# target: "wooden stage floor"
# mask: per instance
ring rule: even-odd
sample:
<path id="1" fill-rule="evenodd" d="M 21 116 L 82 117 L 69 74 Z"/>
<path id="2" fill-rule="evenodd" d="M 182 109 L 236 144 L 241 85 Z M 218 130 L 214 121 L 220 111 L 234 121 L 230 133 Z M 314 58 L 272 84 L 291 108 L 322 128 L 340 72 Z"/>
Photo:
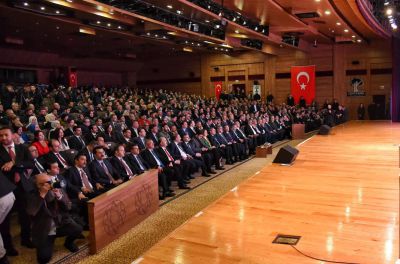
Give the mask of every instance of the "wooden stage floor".
<path id="1" fill-rule="evenodd" d="M 328 263 L 307 258 L 294 250 L 290 245 L 271 244 L 277 234 L 299 235 L 301 238 L 296 248 L 313 257 L 341 262 L 378 264 L 385 263 L 395 263 L 399 257 L 399 232 L 398 227 L 399 205 L 399 158 L 400 124 L 385 122 L 358 122 L 354 121 L 334 128 L 329 136 L 315 136 L 298 146 L 300 153 L 293 166 L 282 166 L 275 164 L 266 167 L 258 174 L 252 177 L 192 218 L 145 253 L 138 263 L 212 264 L 249 263 L 271 264 L 302 263 Z"/>

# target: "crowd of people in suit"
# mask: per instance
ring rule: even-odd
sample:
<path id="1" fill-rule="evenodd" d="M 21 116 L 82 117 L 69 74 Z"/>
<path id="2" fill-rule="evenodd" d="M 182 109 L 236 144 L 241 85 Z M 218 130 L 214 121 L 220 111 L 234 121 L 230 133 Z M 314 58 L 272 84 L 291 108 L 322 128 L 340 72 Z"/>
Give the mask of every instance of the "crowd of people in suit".
<path id="1" fill-rule="evenodd" d="M 163 91 L 89 87 L 71 88 L 46 86 L 39 89 L 33 85 L 26 85 L 18 90 L 7 84 L 1 93 L 0 122 L 0 206 L 4 208 L 0 212 L 0 263 L 8 263 L 7 256 L 15 256 L 19 254 L 14 246 L 10 232 L 10 216 L 13 206 L 18 215 L 20 227 L 21 245 L 30 248 L 36 248 L 37 263 L 48 263 L 52 256 L 55 237 L 66 236 L 64 246 L 73 253 L 78 250 L 74 240 L 84 238 L 82 230 L 88 229 L 87 201 L 96 196 L 153 168 L 158 170 L 159 190 L 160 199 L 175 196 L 174 188 L 189 189 L 188 183 L 200 172 L 203 177 L 209 177 L 218 170 L 224 170 L 224 164 L 233 164 L 244 160 L 255 153 L 256 147 L 268 143 L 273 143 L 290 137 L 292 123 L 305 123 L 307 130 L 317 129 L 323 123 L 332 125 L 345 121 L 345 109 L 335 101 L 320 108 L 315 103 L 308 105 L 301 101 L 299 105 L 295 105 L 293 98 L 289 95 L 285 104 L 276 105 L 270 95 L 268 102 L 251 98 L 231 98 L 227 100 Z"/>

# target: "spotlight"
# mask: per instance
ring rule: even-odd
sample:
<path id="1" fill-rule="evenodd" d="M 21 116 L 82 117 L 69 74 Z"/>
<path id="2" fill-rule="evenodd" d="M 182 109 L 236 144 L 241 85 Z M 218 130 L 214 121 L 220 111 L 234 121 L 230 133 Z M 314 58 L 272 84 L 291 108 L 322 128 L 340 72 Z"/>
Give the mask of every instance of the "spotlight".
<path id="1" fill-rule="evenodd" d="M 43 6 L 39 8 L 42 10 L 43 10 L 47 9 Z"/>
<path id="2" fill-rule="evenodd" d="M 331 13 L 331 11 L 330 10 L 326 10 L 324 13 L 327 15 L 330 15 Z"/>
<path id="3" fill-rule="evenodd" d="M 60 11 L 56 10 L 56 14 L 60 14 Z"/>
<path id="4" fill-rule="evenodd" d="M 29 3 L 26 2 L 25 1 L 23 5 L 25 6 L 29 6 Z"/>
<path id="5" fill-rule="evenodd" d="M 393 14 L 393 9 L 392 8 L 388 8 L 386 11 L 386 15 L 389 16 Z"/>
<path id="6" fill-rule="evenodd" d="M 101 24 L 101 21 L 97 21 L 97 24 Z"/>
<path id="7" fill-rule="evenodd" d="M 167 5 L 167 8 L 172 9 L 174 7 L 171 5 Z"/>

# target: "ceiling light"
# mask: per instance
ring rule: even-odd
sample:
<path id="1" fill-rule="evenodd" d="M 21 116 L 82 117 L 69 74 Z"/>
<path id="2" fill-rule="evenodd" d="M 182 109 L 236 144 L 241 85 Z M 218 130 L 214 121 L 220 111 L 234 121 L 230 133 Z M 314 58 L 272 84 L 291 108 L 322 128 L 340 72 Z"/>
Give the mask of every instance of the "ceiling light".
<path id="1" fill-rule="evenodd" d="M 339 22 L 337 22 L 336 25 L 339 26 L 342 24 Z"/>
<path id="2" fill-rule="evenodd" d="M 221 28 L 219 27 L 221 26 L 217 24 L 215 27 L 217 29 Z"/>
<path id="3" fill-rule="evenodd" d="M 360 43 L 363 41 L 360 39 L 358 39 L 357 42 Z"/>
<path id="4" fill-rule="evenodd" d="M 236 21 L 236 17 L 235 16 L 232 20 L 234 23 Z"/>
<path id="5" fill-rule="evenodd" d="M 243 25 L 246 25 L 246 21 L 243 21 Z"/>
<path id="6" fill-rule="evenodd" d="M 155 34 L 156 39 L 158 36 L 158 34 Z"/>
<path id="7" fill-rule="evenodd" d="M 182 14 L 183 12 L 179 10 L 175 11 L 179 14 Z"/>
<path id="8" fill-rule="evenodd" d="M 60 11 L 58 10 L 56 10 L 56 14 L 60 14 Z"/>
<path id="9" fill-rule="evenodd" d="M 386 11 L 386 15 L 389 16 L 393 14 L 393 9 L 392 8 L 388 8 Z"/>
<path id="10" fill-rule="evenodd" d="M 168 37 L 164 36 L 161 38 L 165 39 Z"/>
<path id="11" fill-rule="evenodd" d="M 118 25 L 118 29 L 121 29 L 123 27 L 119 26 Z"/>
<path id="12" fill-rule="evenodd" d="M 255 30 L 256 31 L 258 31 L 258 27 L 256 25 Z"/>
<path id="13" fill-rule="evenodd" d="M 67 2 L 72 3 L 74 1 L 70 0 L 66 0 Z"/>
<path id="14" fill-rule="evenodd" d="M 327 15 L 330 15 L 331 13 L 331 11 L 330 10 L 326 10 L 324 13 Z"/>
<path id="15" fill-rule="evenodd" d="M 215 43 L 208 41 L 203 41 L 204 43 L 211 44 L 215 44 Z"/>
<path id="16" fill-rule="evenodd" d="M 97 21 L 97 24 L 101 24 L 101 21 Z"/>
<path id="17" fill-rule="evenodd" d="M 111 24 L 109 23 L 106 25 L 109 27 L 111 27 Z"/>
<path id="18" fill-rule="evenodd" d="M 352 35 L 352 38 L 356 38 L 356 36 L 354 35 Z"/>
<path id="19" fill-rule="evenodd" d="M 25 2 L 24 1 L 24 6 L 29 6 L 29 3 Z"/>
<path id="20" fill-rule="evenodd" d="M 205 20 L 206 24 L 207 23 L 211 22 L 209 20 Z"/>
<path id="21" fill-rule="evenodd" d="M 241 32 L 239 30 L 235 30 L 235 33 L 238 34 Z"/>
<path id="22" fill-rule="evenodd" d="M 387 0 L 384 4 L 385 6 L 390 4 L 389 3 Z"/>
<path id="23" fill-rule="evenodd" d="M 350 31 L 348 29 L 344 29 L 344 32 L 347 33 Z"/>
<path id="24" fill-rule="evenodd" d="M 315 2 L 320 2 L 322 0 L 315 0 Z"/>
<path id="25" fill-rule="evenodd" d="M 167 5 L 167 8 L 172 9 L 174 7 L 171 5 Z"/>
<path id="26" fill-rule="evenodd" d="M 45 7 L 43 6 L 39 8 L 42 10 L 45 10 Z"/>
<path id="27" fill-rule="evenodd" d="M 145 34 L 148 36 L 152 35 L 148 32 Z"/>

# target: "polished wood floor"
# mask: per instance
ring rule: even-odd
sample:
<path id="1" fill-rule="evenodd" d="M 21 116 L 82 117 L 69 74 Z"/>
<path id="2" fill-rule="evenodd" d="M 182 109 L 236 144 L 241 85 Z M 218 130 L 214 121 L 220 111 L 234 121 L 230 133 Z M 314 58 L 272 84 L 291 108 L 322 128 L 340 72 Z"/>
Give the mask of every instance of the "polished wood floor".
<path id="1" fill-rule="evenodd" d="M 327 263 L 306 258 L 287 245 L 271 244 L 277 233 L 302 236 L 296 248 L 307 254 L 317 258 L 343 262 L 379 264 L 384 263 L 395 263 L 399 256 L 399 233 L 398 228 L 399 206 L 399 159 L 400 125 L 388 122 L 351 122 L 333 129 L 331 135 L 327 136 L 316 135 L 299 146 L 300 153 L 293 166 L 282 166 L 275 164 L 266 167 L 258 174 L 246 181 L 198 214 L 153 247 L 140 260 L 140 264 L 149 263 L 204 264 L 219 263 L 223 264 L 236 263 L 284 264 L 289 263 Z"/>

